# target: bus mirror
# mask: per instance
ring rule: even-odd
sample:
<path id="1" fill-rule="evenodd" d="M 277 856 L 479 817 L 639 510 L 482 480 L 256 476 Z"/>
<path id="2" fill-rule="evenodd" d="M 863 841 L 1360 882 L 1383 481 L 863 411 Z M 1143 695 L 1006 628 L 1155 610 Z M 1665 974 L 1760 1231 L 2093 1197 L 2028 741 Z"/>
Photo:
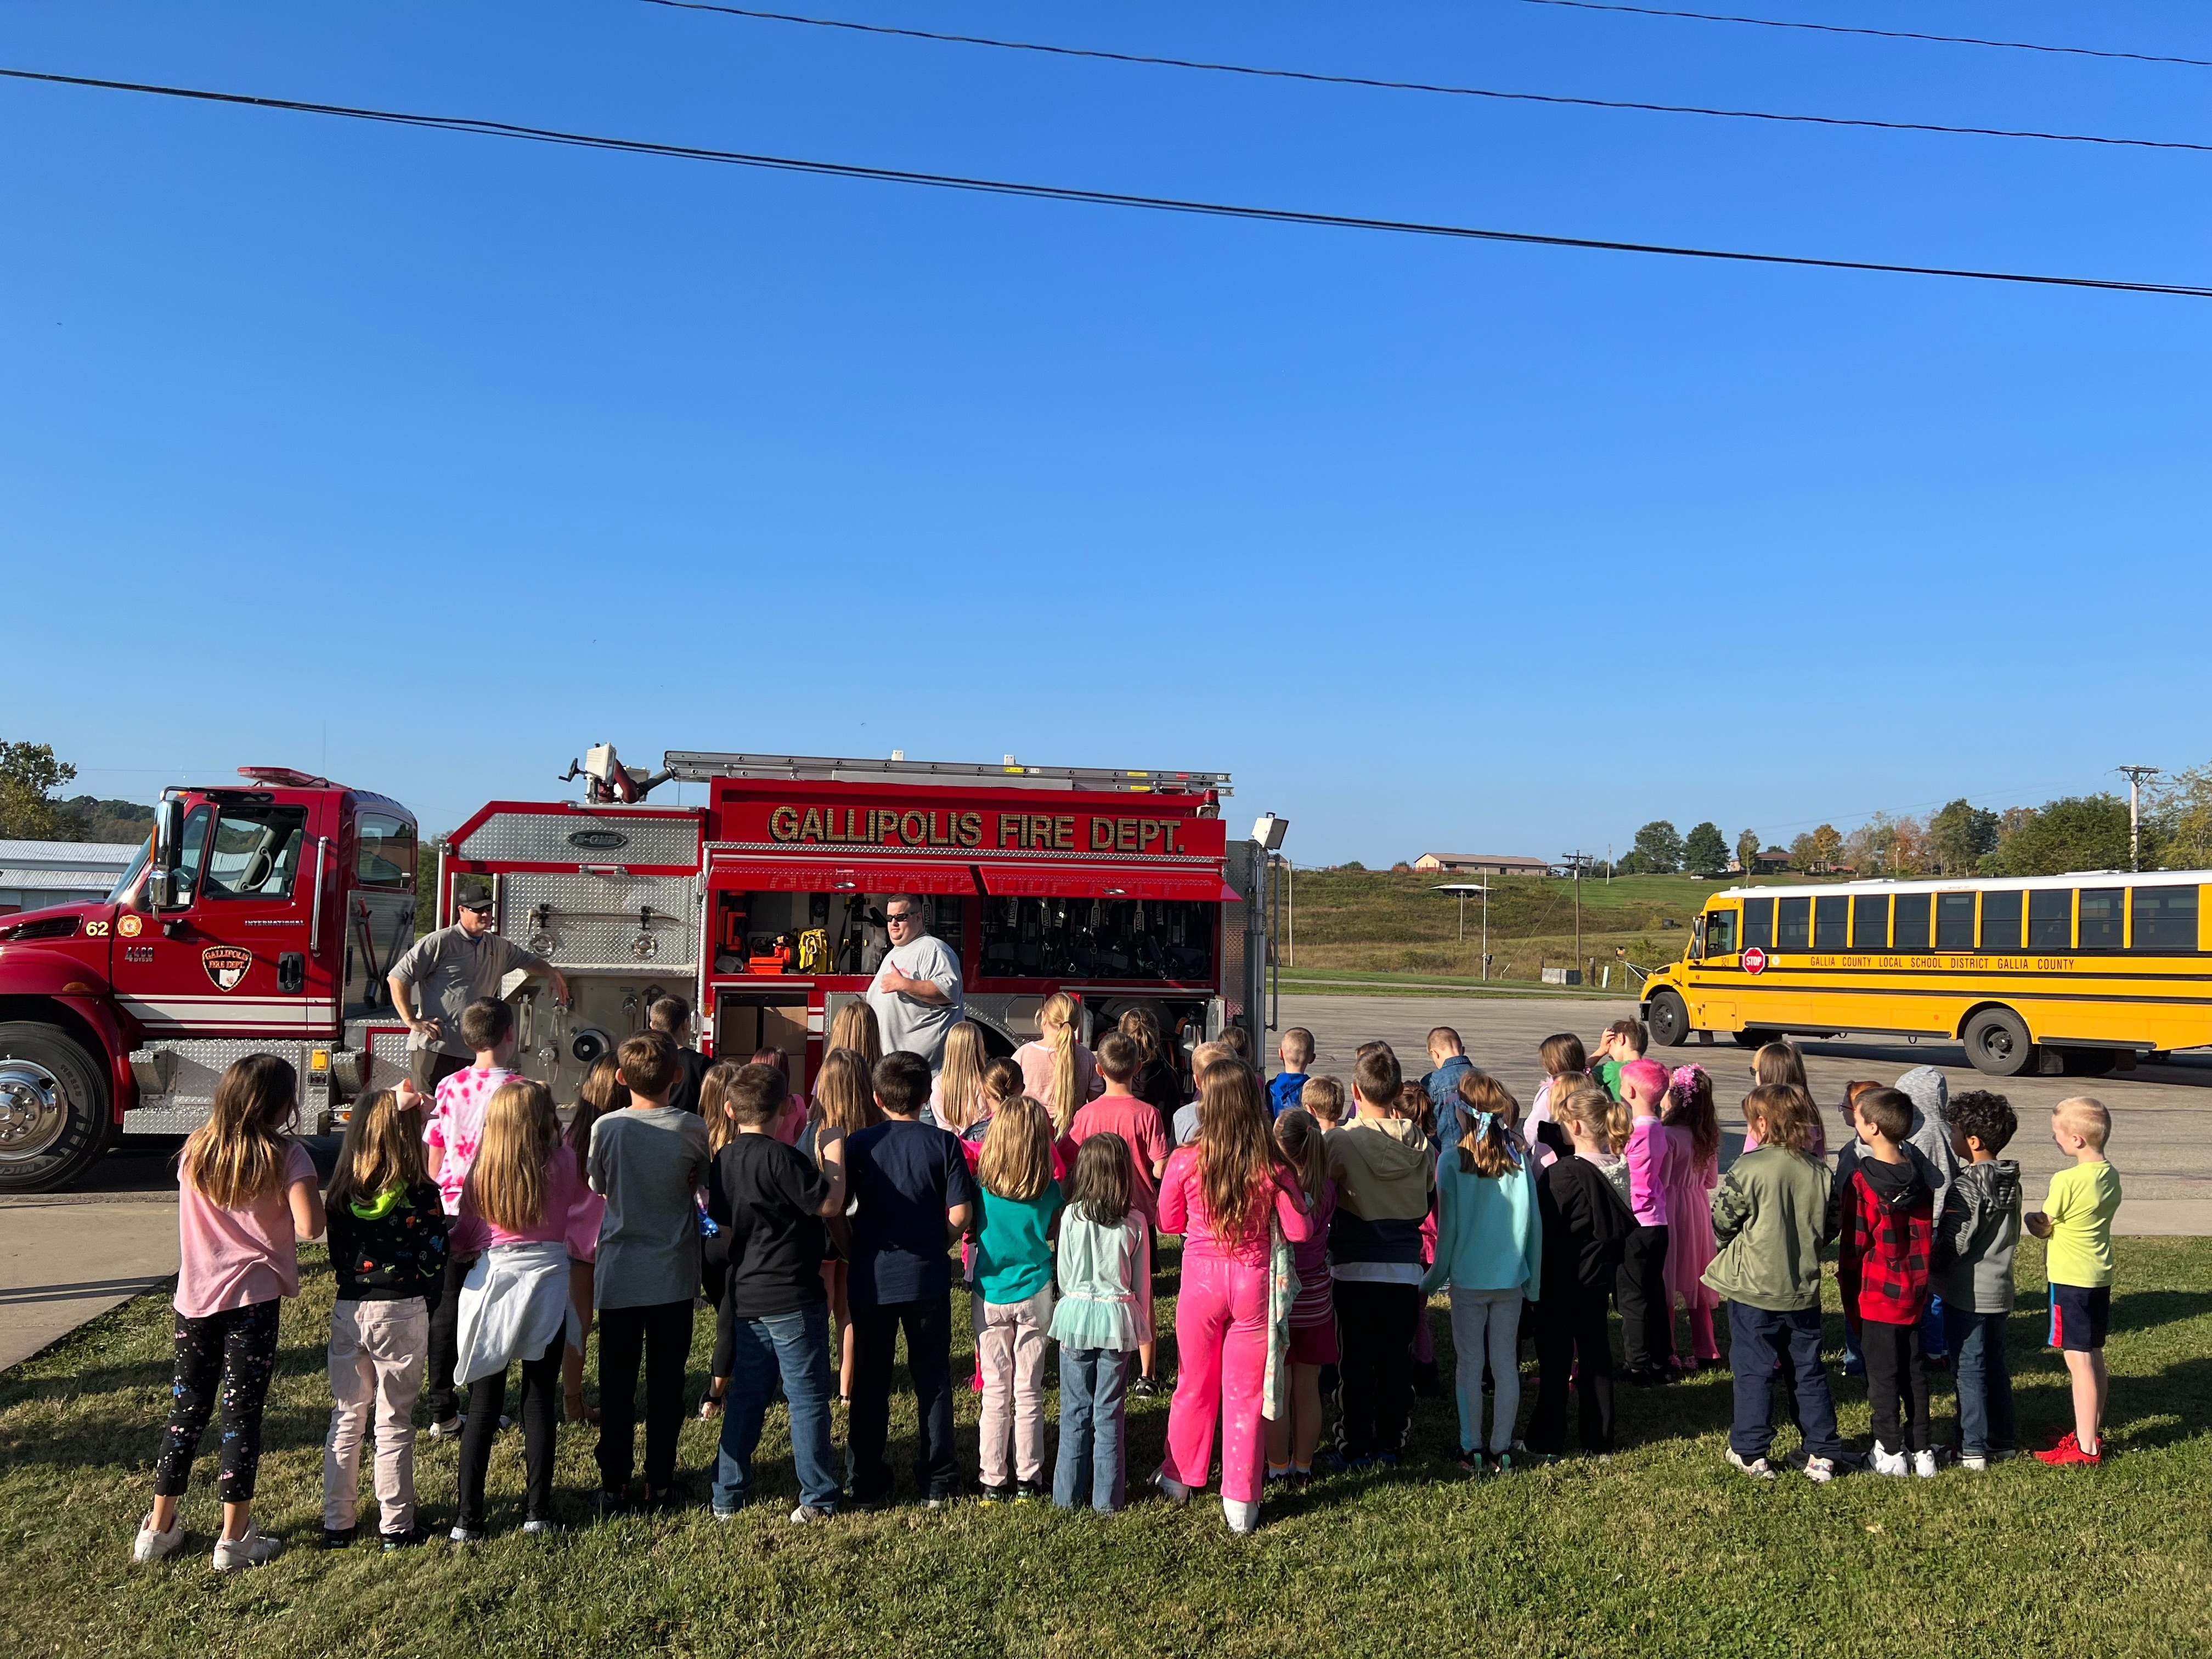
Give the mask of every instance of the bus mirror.
<path id="1" fill-rule="evenodd" d="M 1687 959 L 1693 962 L 1703 958 L 1706 927 L 1706 915 L 1701 912 L 1694 920 L 1687 952 Z"/>
<path id="2" fill-rule="evenodd" d="M 179 908 L 176 876 L 180 858 L 182 835 L 182 802 L 174 797 L 164 797 L 157 811 L 147 890 L 149 908 L 156 913 Z"/>

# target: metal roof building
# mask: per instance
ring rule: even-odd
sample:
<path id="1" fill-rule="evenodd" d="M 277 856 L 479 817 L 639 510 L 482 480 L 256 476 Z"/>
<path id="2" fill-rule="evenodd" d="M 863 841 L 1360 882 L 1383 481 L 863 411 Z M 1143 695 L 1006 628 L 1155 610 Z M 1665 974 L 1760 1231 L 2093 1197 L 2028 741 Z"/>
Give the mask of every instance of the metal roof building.
<path id="1" fill-rule="evenodd" d="M 0 840 L 0 915 L 105 896 L 139 849 L 137 843 L 81 842 Z"/>

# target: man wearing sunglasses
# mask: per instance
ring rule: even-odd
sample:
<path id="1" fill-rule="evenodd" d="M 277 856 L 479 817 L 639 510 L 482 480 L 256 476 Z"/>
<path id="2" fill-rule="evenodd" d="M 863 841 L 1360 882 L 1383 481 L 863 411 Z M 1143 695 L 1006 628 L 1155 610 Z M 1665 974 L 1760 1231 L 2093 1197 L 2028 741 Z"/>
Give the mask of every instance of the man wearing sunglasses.
<path id="1" fill-rule="evenodd" d="M 884 1051 L 908 1051 L 924 1059 L 933 1073 L 940 1068 L 945 1041 L 952 1027 L 964 1017 L 961 974 L 957 952 L 930 934 L 920 901 L 909 894 L 893 895 L 884 906 L 884 920 L 893 947 L 878 969 L 866 995 L 876 1014 Z"/>

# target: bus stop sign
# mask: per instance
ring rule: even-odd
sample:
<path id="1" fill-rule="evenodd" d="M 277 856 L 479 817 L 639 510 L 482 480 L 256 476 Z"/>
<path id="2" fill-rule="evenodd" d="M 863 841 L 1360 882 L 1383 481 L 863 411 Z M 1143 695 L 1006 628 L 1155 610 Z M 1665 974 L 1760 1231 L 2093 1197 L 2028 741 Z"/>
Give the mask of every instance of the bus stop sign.
<path id="1" fill-rule="evenodd" d="M 1766 953 L 1759 947 L 1753 946 L 1747 949 L 1742 953 L 1741 964 L 1747 973 L 1755 975 L 1762 974 L 1767 964 Z"/>

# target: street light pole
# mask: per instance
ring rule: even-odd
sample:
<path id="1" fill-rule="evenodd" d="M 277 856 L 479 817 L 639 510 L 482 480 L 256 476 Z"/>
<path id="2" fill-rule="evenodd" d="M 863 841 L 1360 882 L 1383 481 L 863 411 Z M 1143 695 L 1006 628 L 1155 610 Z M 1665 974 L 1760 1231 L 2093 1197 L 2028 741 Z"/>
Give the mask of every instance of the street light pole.
<path id="1" fill-rule="evenodd" d="M 2130 788 L 2130 864 L 2132 871 L 2140 872 L 2140 824 L 2139 803 L 2140 786 L 2144 778 L 2160 775 L 2161 769 L 2147 765 L 2124 765 L 2114 769 L 2129 778 Z"/>

